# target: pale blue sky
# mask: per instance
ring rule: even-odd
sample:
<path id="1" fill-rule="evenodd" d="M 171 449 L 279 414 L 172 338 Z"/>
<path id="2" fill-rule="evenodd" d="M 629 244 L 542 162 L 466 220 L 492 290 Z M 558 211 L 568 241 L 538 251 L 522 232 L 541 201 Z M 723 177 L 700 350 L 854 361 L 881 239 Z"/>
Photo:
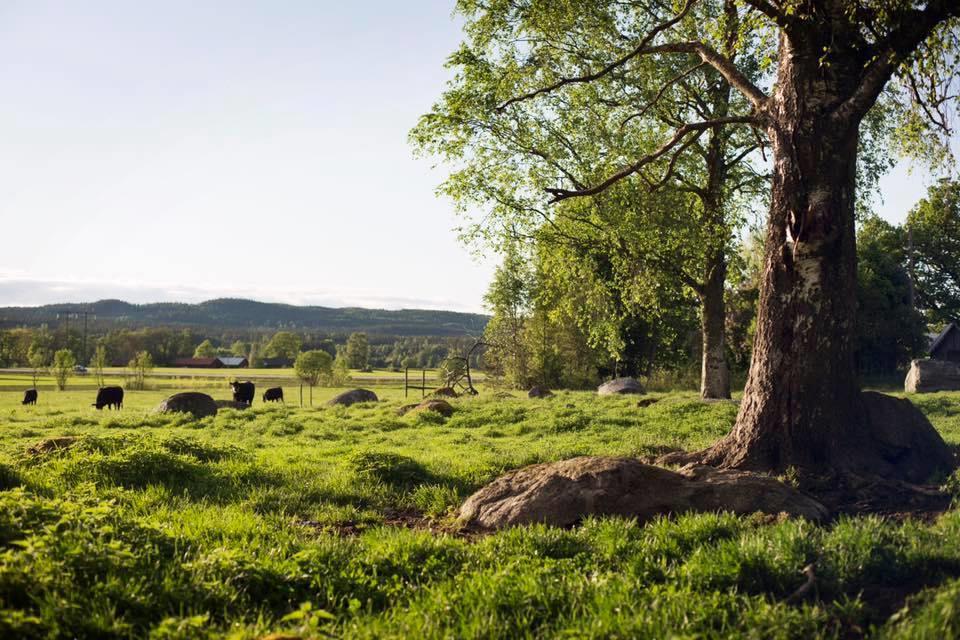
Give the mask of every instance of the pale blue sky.
<path id="1" fill-rule="evenodd" d="M 338 2 L 322 0 L 253 1 L 167 0 L 163 2 L 7 0 L 0 4 L 0 215 L 5 235 L 0 256 L 0 306 L 118 297 L 137 302 L 164 300 L 196 301 L 224 295 L 299 303 L 480 310 L 493 261 L 476 262 L 455 239 L 456 216 L 450 203 L 433 195 L 442 175 L 426 161 L 414 159 L 406 139 L 408 130 L 439 95 L 447 75 L 441 64 L 461 39 L 450 0 Z M 883 216 L 897 222 L 927 188 L 923 171 L 907 177 L 902 169 L 884 182 Z"/>

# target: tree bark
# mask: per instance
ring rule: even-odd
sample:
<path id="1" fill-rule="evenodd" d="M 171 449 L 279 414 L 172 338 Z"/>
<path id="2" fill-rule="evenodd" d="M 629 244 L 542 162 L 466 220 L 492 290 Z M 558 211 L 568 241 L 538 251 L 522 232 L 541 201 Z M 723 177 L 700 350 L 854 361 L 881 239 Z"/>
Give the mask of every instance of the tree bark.
<path id="1" fill-rule="evenodd" d="M 730 377 L 726 351 L 725 328 L 726 313 L 724 296 L 727 267 L 725 254 L 722 250 L 712 255 L 705 285 L 702 290 L 701 299 L 701 323 L 702 345 L 700 394 L 702 399 L 730 399 Z"/>
<path id="2" fill-rule="evenodd" d="M 860 393 L 854 361 L 854 338 L 856 303 L 856 261 L 854 211 L 859 120 L 839 127 L 831 108 L 857 88 L 857 71 L 832 68 L 825 72 L 818 67 L 818 52 L 822 44 L 815 37 L 799 44 L 782 36 L 778 84 L 767 115 L 774 160 L 771 208 L 766 231 L 765 254 L 753 357 L 738 418 L 731 433 L 702 455 L 703 462 L 729 468 L 782 471 L 790 467 L 809 472 L 849 471 L 920 482 L 939 468 L 952 466 L 952 458 L 946 446 L 926 420 L 909 414 L 906 425 L 890 426 L 877 407 L 900 414 L 902 408 Z"/>
<path id="3" fill-rule="evenodd" d="M 706 182 L 699 195 L 703 211 L 702 228 L 706 241 L 705 259 L 699 294 L 701 305 L 701 334 L 702 340 L 700 396 L 704 399 L 730 399 L 730 377 L 726 350 L 725 327 L 726 320 L 725 289 L 727 270 L 727 251 L 730 235 L 730 226 L 725 205 L 724 191 L 730 173 L 726 157 L 730 132 L 727 127 L 720 126 L 712 130 L 705 150 Z M 720 76 L 709 90 L 712 109 L 705 117 L 719 118 L 728 117 L 732 87 Z M 728 14 L 728 27 L 736 31 L 736 9 L 731 1 L 726 6 Z M 731 38 L 726 53 L 732 60 L 735 52 Z"/>

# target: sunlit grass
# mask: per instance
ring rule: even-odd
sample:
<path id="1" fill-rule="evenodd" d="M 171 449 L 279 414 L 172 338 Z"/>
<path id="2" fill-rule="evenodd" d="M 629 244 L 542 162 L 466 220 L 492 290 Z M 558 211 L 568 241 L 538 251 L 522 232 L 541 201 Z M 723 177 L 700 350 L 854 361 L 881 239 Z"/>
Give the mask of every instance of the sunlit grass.
<path id="1" fill-rule="evenodd" d="M 315 389 L 315 408 L 257 404 L 252 411 L 225 410 L 201 421 L 151 413 L 168 391 L 128 391 L 123 412 L 95 411 L 89 390 L 43 393 L 38 407 L 21 407 L 19 393 L 0 393 L 0 637 L 251 638 L 278 630 L 310 637 L 322 631 L 346 637 L 505 638 L 528 637 L 844 637 L 857 634 L 949 638 L 960 626 L 957 580 L 960 576 L 960 517 L 953 511 L 932 524 L 853 517 L 828 526 L 719 514 L 686 515 L 640 525 L 624 519 L 596 519 L 570 531 L 538 526 L 473 539 L 460 536 L 452 513 L 467 495 L 509 468 L 583 454 L 644 456 L 669 447 L 692 449 L 706 446 L 731 428 L 738 407 L 733 403 L 700 403 L 694 393 L 650 394 L 660 402 L 639 410 L 635 398 L 561 392 L 550 400 L 461 398 L 451 419 L 428 413 L 396 415 L 404 401 L 402 389 L 375 387 L 383 402 L 332 408 L 319 406 L 338 389 Z M 960 394 L 943 393 L 914 398 L 950 443 L 960 444 Z M 815 561 L 818 599 L 786 602 L 805 579 L 800 569 Z M 55 435 L 79 437 L 71 448 L 31 456 L 27 448 Z M 415 530 L 392 524 L 400 513 Z M 231 390 L 223 387 L 212 395 L 227 399 Z M 910 608 L 897 614 L 909 596 Z"/>

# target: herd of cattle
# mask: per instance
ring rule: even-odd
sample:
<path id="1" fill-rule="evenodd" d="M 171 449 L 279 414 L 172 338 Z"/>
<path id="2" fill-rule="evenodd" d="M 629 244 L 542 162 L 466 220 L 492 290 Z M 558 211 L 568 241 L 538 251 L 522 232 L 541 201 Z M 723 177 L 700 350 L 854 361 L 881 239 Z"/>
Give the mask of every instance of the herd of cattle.
<path id="1" fill-rule="evenodd" d="M 124 388 L 117 386 L 106 386 L 98 389 L 96 399 L 92 406 L 99 410 L 104 408 L 121 410 L 124 396 Z M 235 402 L 251 406 L 253 402 L 255 393 L 255 384 L 249 381 L 243 382 L 236 381 L 229 383 L 233 390 L 233 398 Z M 274 387 L 266 390 L 262 396 L 263 402 L 284 402 L 283 391 L 281 387 Z M 36 405 L 38 398 L 38 391 L 34 388 L 25 390 L 22 405 Z"/>

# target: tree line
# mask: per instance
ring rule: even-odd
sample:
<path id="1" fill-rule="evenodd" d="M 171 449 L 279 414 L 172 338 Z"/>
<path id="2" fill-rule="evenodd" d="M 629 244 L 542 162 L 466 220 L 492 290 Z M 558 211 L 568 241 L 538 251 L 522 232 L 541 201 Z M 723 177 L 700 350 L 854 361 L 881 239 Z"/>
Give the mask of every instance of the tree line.
<path id="1" fill-rule="evenodd" d="M 354 332 L 348 335 L 280 330 L 271 334 L 242 334 L 234 331 L 213 335 L 186 329 L 159 327 L 132 329 L 123 328 L 85 336 L 81 332 L 63 325 L 56 327 L 45 325 L 0 330 L 0 367 L 24 367 L 43 369 L 51 366 L 57 353 L 65 350 L 76 365 L 125 366 L 145 353 L 153 366 L 172 366 L 177 359 L 195 357 L 238 356 L 247 358 L 251 367 L 260 366 L 265 358 L 280 358 L 288 361 L 290 367 L 300 352 L 318 350 L 326 352 L 333 359 L 342 358 L 349 369 L 366 370 L 370 369 L 431 368 L 439 367 L 449 355 L 461 353 L 473 343 L 469 338 L 372 335 L 362 332 Z"/>

